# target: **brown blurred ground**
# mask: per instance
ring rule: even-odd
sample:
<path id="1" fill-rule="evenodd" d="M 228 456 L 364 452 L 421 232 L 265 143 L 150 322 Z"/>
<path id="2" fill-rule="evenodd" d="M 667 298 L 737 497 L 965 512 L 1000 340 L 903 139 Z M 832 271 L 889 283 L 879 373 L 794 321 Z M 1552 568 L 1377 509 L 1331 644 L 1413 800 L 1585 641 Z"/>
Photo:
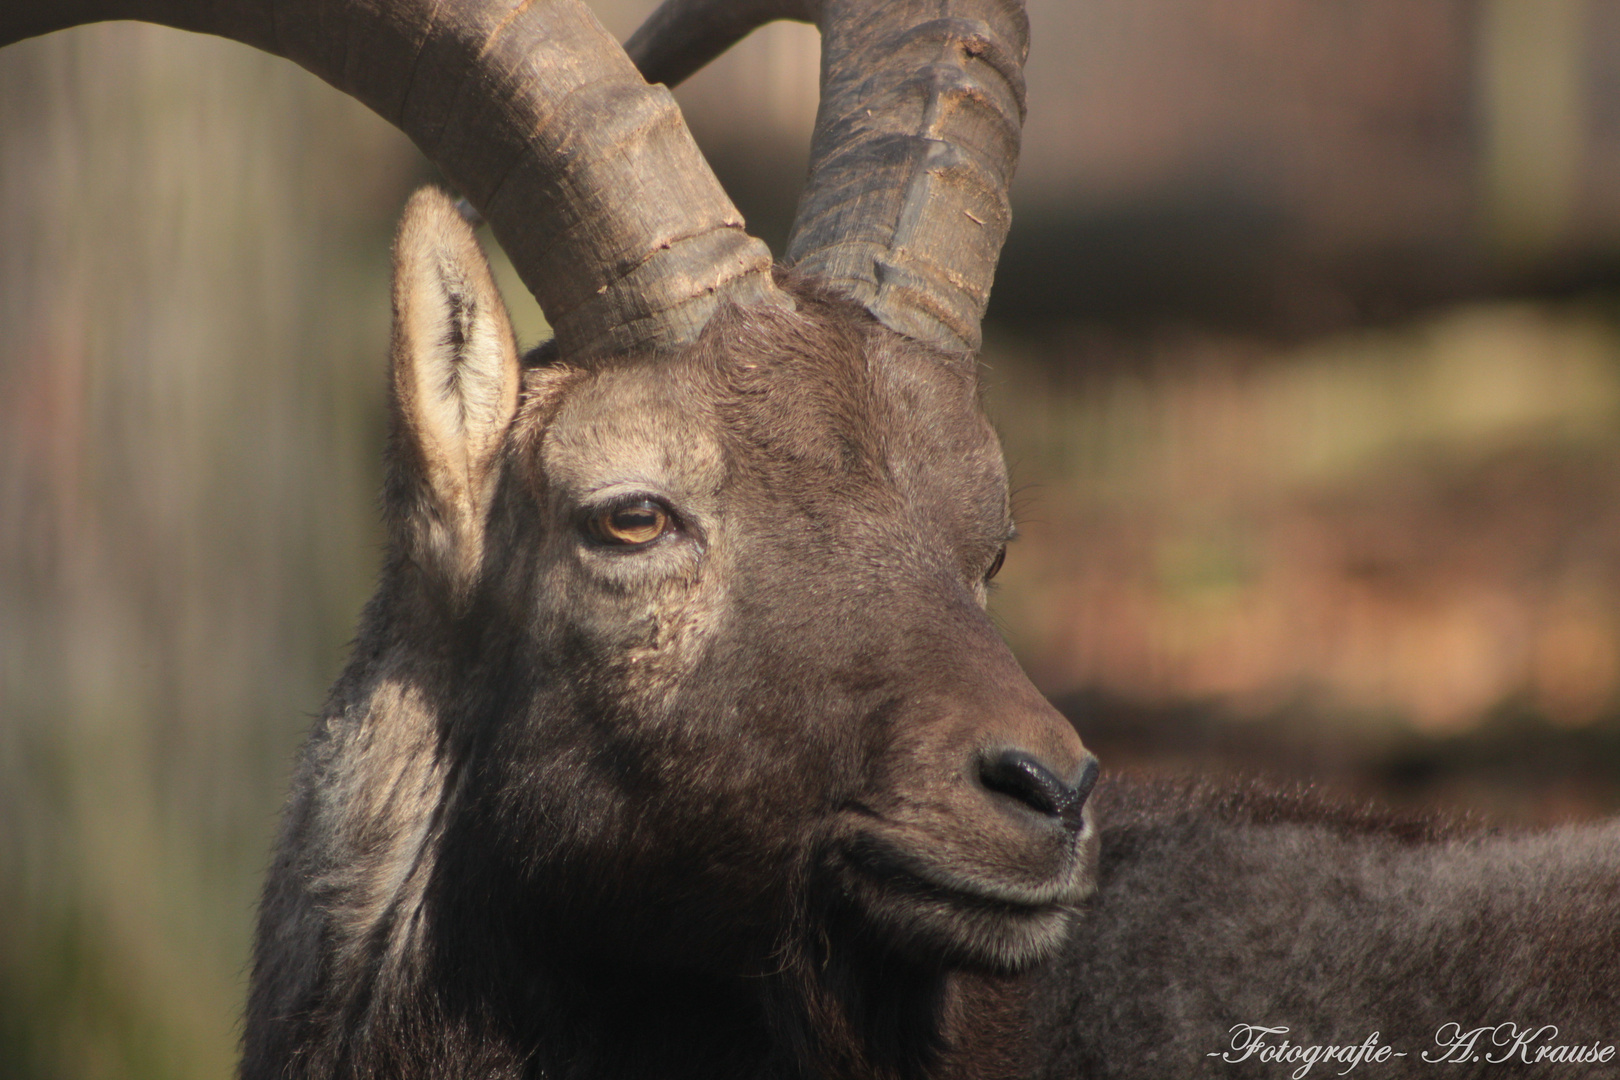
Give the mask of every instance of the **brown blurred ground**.
<path id="1" fill-rule="evenodd" d="M 994 605 L 1020 655 L 1111 764 L 1200 771 L 1257 769 L 1417 805 L 1473 808 L 1507 820 L 1546 821 L 1613 810 L 1620 767 L 1620 347 L 1613 273 L 1620 247 L 1620 7 L 1597 0 L 1032 0 L 1031 122 L 986 358 L 987 392 L 1014 467 L 1023 530 Z M 389 231 L 407 191 L 432 172 L 381 122 L 289 66 L 235 46 L 148 27 L 109 24 L 0 51 L 0 906 L 0 1076 L 83 1078 L 220 1076 L 230 1071 L 254 898 L 294 746 L 337 666 L 373 572 Z M 780 239 L 797 191 L 814 103 L 814 33 L 779 26 L 682 90 L 699 132 L 757 229 Z M 649 5 L 626 0 L 600 9 L 622 37 Z M 525 340 L 546 332 L 532 304 L 518 304 Z"/>
<path id="2" fill-rule="evenodd" d="M 1009 342 L 987 353 L 989 395 L 1020 489 L 1022 533 L 994 603 L 1033 678 L 1068 704 L 1082 731 L 1115 761 L 1199 770 L 1245 768 L 1307 776 L 1426 806 L 1460 798 L 1504 819 L 1539 821 L 1608 811 L 1620 801 L 1620 332 L 1605 304 L 1502 304 L 1461 309 L 1397 331 L 1361 332 L 1292 349 L 1205 335 L 1126 344 L 1083 336 L 1028 352 Z M 1489 782 L 1452 775 L 1495 762 Z M 1045 348 L 1075 358 L 1054 366 Z"/>

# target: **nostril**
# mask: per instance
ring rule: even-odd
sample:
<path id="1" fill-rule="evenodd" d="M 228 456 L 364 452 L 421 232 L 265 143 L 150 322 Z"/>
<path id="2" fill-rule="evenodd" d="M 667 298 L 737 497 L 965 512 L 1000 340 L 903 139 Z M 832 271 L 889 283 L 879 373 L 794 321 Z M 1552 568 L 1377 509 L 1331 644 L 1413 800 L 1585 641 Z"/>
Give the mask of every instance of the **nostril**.
<path id="1" fill-rule="evenodd" d="M 1076 778 L 1069 786 L 1069 804 L 1063 811 L 1065 817 L 1073 826 L 1078 827 L 1080 823 L 1080 816 L 1085 804 L 1097 781 L 1099 774 L 1099 766 L 1096 758 L 1088 755 Z"/>
<path id="2" fill-rule="evenodd" d="M 987 789 L 1010 797 L 1041 813 L 1055 816 L 1059 813 L 1063 797 L 1063 786 L 1053 774 L 1027 753 L 1015 750 L 1003 750 L 986 756 L 980 763 L 980 780 Z"/>
<path id="3" fill-rule="evenodd" d="M 1098 771 L 1096 759 L 1088 756 L 1069 782 L 1062 780 L 1033 756 L 1021 750 L 1005 749 L 988 752 L 980 761 L 979 778 L 985 789 L 1007 796 L 1044 815 L 1062 819 L 1069 828 L 1079 829 L 1084 804 L 1096 782 Z"/>

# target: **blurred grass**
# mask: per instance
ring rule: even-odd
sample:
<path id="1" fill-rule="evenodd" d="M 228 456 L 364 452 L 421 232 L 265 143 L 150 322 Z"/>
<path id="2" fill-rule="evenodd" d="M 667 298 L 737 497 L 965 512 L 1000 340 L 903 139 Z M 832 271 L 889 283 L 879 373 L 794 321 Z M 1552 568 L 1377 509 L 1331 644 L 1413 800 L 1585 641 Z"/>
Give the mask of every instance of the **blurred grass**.
<path id="1" fill-rule="evenodd" d="M 1024 536 L 1003 573 L 994 605 L 1028 670 L 1049 694 L 1094 695 L 1156 714 L 1179 703 L 1199 703 L 1234 722 L 1285 721 L 1331 742 L 1350 729 L 1364 742 L 1465 735 L 1506 714 L 1551 730 L 1615 726 L 1620 714 L 1620 334 L 1611 300 L 1554 304 L 1499 303 L 1458 309 L 1403 328 L 1350 334 L 1294 348 L 1197 334 L 1128 339 L 1075 332 L 1054 343 L 999 341 L 986 354 L 989 407 L 1001 419 Z"/>
<path id="2" fill-rule="evenodd" d="M 287 64 L 226 42 L 143 26 L 104 25 L 23 43 L 0 53 L 0 479 L 0 905 L 0 1074 L 21 1077 L 204 1077 L 231 1073 L 253 906 L 293 748 L 341 658 L 376 559 L 375 499 L 387 333 L 387 248 L 394 215 L 420 165 L 401 137 L 357 105 Z"/>

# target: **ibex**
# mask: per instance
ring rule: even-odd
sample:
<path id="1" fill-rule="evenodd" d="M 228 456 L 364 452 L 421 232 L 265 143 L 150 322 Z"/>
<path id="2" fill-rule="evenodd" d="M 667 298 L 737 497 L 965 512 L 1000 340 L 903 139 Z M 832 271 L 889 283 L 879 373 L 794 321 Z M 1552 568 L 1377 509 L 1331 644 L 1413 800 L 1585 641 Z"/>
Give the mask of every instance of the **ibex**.
<path id="1" fill-rule="evenodd" d="M 1277 796 L 1106 785 L 1072 728 L 1031 686 L 983 612 L 1012 528 L 1001 450 L 977 403 L 974 358 L 1020 132 L 1026 23 L 1018 0 L 703 1 L 666 5 L 629 44 L 642 73 L 673 83 L 742 35 L 778 15 L 814 20 L 823 32 L 823 93 L 810 176 L 781 270 L 742 224 L 692 142 L 668 93 L 648 82 L 578 0 L 16 0 L 0 15 L 0 43 L 89 20 L 131 17 L 225 35 L 292 58 L 404 128 L 488 219 L 555 329 L 555 341 L 521 356 L 472 232 L 441 193 L 412 199 L 396 241 L 391 422 L 385 495 L 390 551 L 350 660 L 304 750 L 264 895 L 243 1044 L 243 1077 L 697 1079 L 1264 1075 L 1223 1061 L 1236 1025 L 1291 1027 L 1295 1043 L 1364 1043 L 1373 1034 L 1408 1056 L 1368 1064 L 1367 1075 L 1428 1074 L 1419 1064 L 1442 1024 L 1562 1024 L 1560 1041 L 1620 1039 L 1616 976 L 1620 835 L 1612 826 L 1521 840 L 1400 829 Z"/>

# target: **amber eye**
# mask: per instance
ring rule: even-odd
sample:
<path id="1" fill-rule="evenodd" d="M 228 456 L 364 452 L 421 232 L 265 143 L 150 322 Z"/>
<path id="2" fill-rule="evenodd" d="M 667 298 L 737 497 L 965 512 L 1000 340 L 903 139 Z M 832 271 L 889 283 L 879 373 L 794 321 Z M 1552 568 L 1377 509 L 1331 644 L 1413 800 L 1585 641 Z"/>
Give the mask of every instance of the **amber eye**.
<path id="1" fill-rule="evenodd" d="M 665 533 L 671 525 L 671 519 L 667 510 L 652 500 L 643 500 L 599 513 L 590 520 L 590 529 L 594 536 L 604 543 L 625 546 L 638 546 L 648 544 Z"/>
<path id="2" fill-rule="evenodd" d="M 996 577 L 1002 567 L 1006 557 L 1006 548 L 1004 545 L 999 551 L 989 568 L 984 575 L 984 579 L 987 583 Z"/>

